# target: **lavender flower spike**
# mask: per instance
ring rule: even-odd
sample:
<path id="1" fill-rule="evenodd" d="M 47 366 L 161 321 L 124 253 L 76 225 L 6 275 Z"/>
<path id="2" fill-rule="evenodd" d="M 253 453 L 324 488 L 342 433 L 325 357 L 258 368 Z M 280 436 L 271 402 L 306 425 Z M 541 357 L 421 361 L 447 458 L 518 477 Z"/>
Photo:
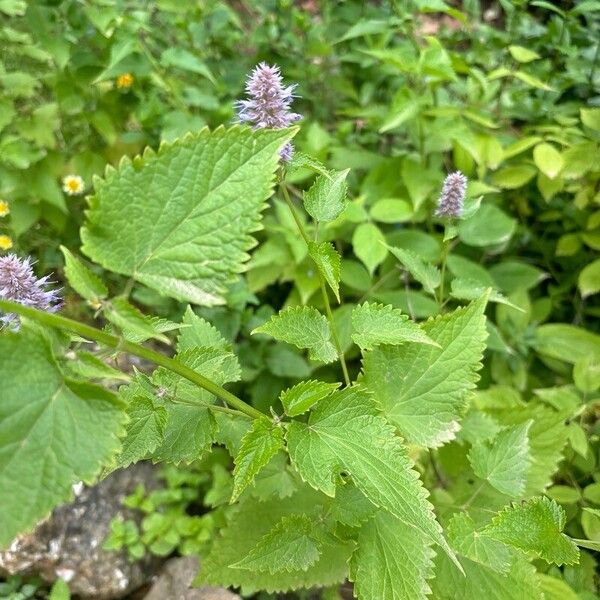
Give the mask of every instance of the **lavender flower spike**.
<path id="1" fill-rule="evenodd" d="M 443 188 L 438 201 L 438 205 L 436 210 L 435 215 L 439 217 L 460 217 L 463 211 L 468 178 L 459 171 L 448 174 L 444 181 Z"/>
<path id="2" fill-rule="evenodd" d="M 9 254 L 0 258 L 0 298 L 50 312 L 55 312 L 61 307 L 61 301 L 58 295 L 58 290 L 48 290 L 48 276 L 38 279 L 33 272 L 30 258 L 20 259 L 14 254 Z M 16 330 L 20 327 L 19 317 L 13 313 L 4 314 L 0 313 L 0 327 L 10 327 Z"/>
<path id="3" fill-rule="evenodd" d="M 239 120 L 253 125 L 254 129 L 270 128 L 277 129 L 285 128 L 302 118 L 299 114 L 292 112 L 290 107 L 294 97 L 294 91 L 297 85 L 284 86 L 279 67 L 275 65 L 271 66 L 261 62 L 252 72 L 247 79 L 245 88 L 248 99 L 236 102 Z M 281 157 L 286 163 L 291 160 L 293 153 L 293 145 L 289 143 L 281 150 Z"/>

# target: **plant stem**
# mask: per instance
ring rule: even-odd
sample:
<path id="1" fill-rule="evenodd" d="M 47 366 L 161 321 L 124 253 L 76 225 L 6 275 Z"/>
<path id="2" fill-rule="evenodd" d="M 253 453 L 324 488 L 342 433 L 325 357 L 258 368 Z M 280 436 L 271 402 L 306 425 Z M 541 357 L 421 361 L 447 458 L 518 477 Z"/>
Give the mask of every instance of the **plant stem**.
<path id="1" fill-rule="evenodd" d="M 441 275 L 440 280 L 439 297 L 438 304 L 441 311 L 444 301 L 444 291 L 445 277 L 446 267 L 450 244 L 450 240 L 444 239 L 443 243 L 442 250 Z M 446 237 L 446 226 L 444 229 L 444 238 Z"/>
<path id="2" fill-rule="evenodd" d="M 96 328 L 62 316 L 46 312 L 4 300 L 0 300 L 0 310 L 9 313 L 15 313 L 47 326 L 71 332 L 117 350 L 126 352 L 150 361 L 171 371 L 181 376 L 226 402 L 227 404 L 252 418 L 260 418 L 266 416 L 230 392 L 182 363 L 141 345 L 112 335 Z"/>
<path id="3" fill-rule="evenodd" d="M 349 387 L 351 383 L 344 355 L 333 316 L 325 281 L 317 265 L 315 265 L 319 279 L 322 296 L 327 316 L 330 326 L 333 340 L 341 366 L 345 383 Z M 285 185 L 281 184 L 282 193 L 302 237 L 308 246 L 311 241 L 297 212 L 290 197 Z"/>

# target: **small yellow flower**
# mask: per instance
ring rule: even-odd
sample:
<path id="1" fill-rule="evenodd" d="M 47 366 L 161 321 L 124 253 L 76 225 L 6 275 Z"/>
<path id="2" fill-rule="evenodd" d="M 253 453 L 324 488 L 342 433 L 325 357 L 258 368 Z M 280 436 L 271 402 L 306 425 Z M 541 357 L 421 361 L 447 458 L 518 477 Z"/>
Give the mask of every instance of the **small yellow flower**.
<path id="1" fill-rule="evenodd" d="M 0 250 L 4 250 L 5 251 L 10 249 L 14 246 L 12 240 L 9 236 L 5 235 L 0 235 Z"/>
<path id="2" fill-rule="evenodd" d="M 2 200 L 0 200 L 0 217 L 4 217 L 8 215 L 10 213 L 10 209 L 9 205 L 6 201 Z"/>
<path id="3" fill-rule="evenodd" d="M 63 178 L 62 182 L 63 186 L 63 191 L 67 194 L 71 196 L 81 194 L 84 190 L 85 187 L 83 179 L 78 175 L 68 175 Z"/>
<path id="4" fill-rule="evenodd" d="M 134 81 L 134 76 L 130 73 L 125 73 L 118 76 L 116 80 L 116 85 L 118 89 L 128 89 L 132 85 Z"/>

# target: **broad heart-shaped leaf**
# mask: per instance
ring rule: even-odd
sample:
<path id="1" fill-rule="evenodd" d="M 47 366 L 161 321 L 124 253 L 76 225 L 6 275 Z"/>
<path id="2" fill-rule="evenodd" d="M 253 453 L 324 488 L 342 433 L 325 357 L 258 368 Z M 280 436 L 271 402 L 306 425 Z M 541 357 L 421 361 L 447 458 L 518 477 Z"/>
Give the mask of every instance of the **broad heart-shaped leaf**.
<path id="1" fill-rule="evenodd" d="M 383 346 L 365 354 L 363 364 L 364 384 L 374 392 L 386 415 L 398 428 L 409 442 L 430 447 L 437 447 L 454 438 L 465 407 L 468 392 L 473 389 L 478 378 L 477 371 L 480 367 L 486 333 L 484 310 L 488 299 L 485 294 L 478 300 L 453 312 L 429 321 L 422 325 L 423 332 L 440 346 L 408 343 L 397 347 Z"/>
<path id="2" fill-rule="evenodd" d="M 342 213 L 347 204 L 347 200 L 346 196 L 347 190 L 346 178 L 350 169 L 346 170 L 318 176 L 309 190 L 305 193 L 303 201 L 306 211 L 317 221 L 329 222 L 333 220 Z"/>
<path id="3" fill-rule="evenodd" d="M 569 537 L 562 533 L 566 522 L 566 515 L 563 508 L 553 500 L 546 497 L 535 497 L 524 504 L 513 504 L 494 517 L 491 523 L 484 529 L 484 533 L 497 540 L 526 552 L 534 553 L 547 562 L 559 565 L 576 563 L 579 559 L 579 552 L 577 546 Z"/>
<path id="4" fill-rule="evenodd" d="M 275 577 L 266 571 L 240 569 L 231 566 L 250 554 L 260 541 L 285 517 L 296 515 L 306 515 L 312 520 L 313 528 L 322 528 L 321 520 L 331 500 L 307 486 L 302 486 L 296 493 L 285 499 L 275 498 L 261 502 L 250 496 L 243 496 L 228 523 L 215 538 L 208 554 L 204 559 L 195 584 L 241 586 L 244 593 L 250 594 L 260 590 L 272 593 L 341 583 L 347 576 L 347 564 L 354 544 L 326 536 L 320 548 L 321 554 L 318 560 L 305 571 L 301 569 L 290 572 L 282 571 Z"/>
<path id="5" fill-rule="evenodd" d="M 230 566 L 237 568 L 260 571 L 266 571 L 272 574 L 276 574 L 282 571 L 305 571 L 317 562 L 320 556 L 320 541 L 315 533 L 314 522 L 306 515 L 291 515 L 282 518 L 272 530 L 259 540 L 257 544 L 246 557 Z"/>
<path id="6" fill-rule="evenodd" d="M 355 307 L 352 313 L 353 340 L 360 348 L 369 350 L 376 346 L 383 344 L 392 345 L 397 345 L 407 341 L 426 344 L 439 345 L 430 339 L 418 325 L 409 319 L 408 315 L 403 314 L 400 309 L 395 309 L 390 305 L 385 306 L 380 304 L 366 302 Z"/>
<path id="7" fill-rule="evenodd" d="M 328 396 L 341 385 L 338 383 L 329 383 L 318 381 L 308 380 L 300 383 L 282 392 L 280 396 L 280 400 L 284 408 L 285 412 L 288 416 L 297 416 L 304 413 L 315 404 Z"/>
<path id="8" fill-rule="evenodd" d="M 380 510 L 360 529 L 357 549 L 352 556 L 351 565 L 351 579 L 355 582 L 354 591 L 359 600 L 425 600 L 430 592 L 427 580 L 433 576 L 433 552 L 430 539 L 421 532 L 401 521 L 386 511 Z"/>
<path id="9" fill-rule="evenodd" d="M 308 306 L 288 308 L 273 316 L 268 322 L 253 330 L 252 334 L 261 333 L 270 335 L 276 339 L 292 344 L 302 349 L 308 349 L 310 359 L 319 361 L 331 362 L 337 358 L 337 353 L 331 341 L 331 333 L 329 324 L 325 316 L 320 313 L 316 308 Z"/>
<path id="10" fill-rule="evenodd" d="M 420 283 L 425 291 L 433 295 L 435 294 L 435 289 L 440 285 L 441 279 L 441 275 L 439 269 L 433 265 L 424 261 L 419 255 L 412 251 L 407 249 L 394 247 L 388 247 L 389 251 L 399 260 L 414 279 Z"/>
<path id="11" fill-rule="evenodd" d="M 119 437 L 123 432 L 125 417 L 124 406 L 113 393 L 94 385 L 64 379 L 52 354 L 50 343 L 43 337 L 24 326 L 19 334 L 7 332 L 0 335 L 0 378 L 2 385 L 0 396 L 0 488 L 1 492 L 0 547 L 8 545 L 17 534 L 30 528 L 43 518 L 57 505 L 68 500 L 72 494 L 72 485 L 80 481 L 92 483 L 102 466 L 107 464 L 120 447 Z"/>
<path id="12" fill-rule="evenodd" d="M 89 269 L 64 246 L 59 246 L 65 258 L 65 266 L 64 271 L 68 281 L 72 288 L 81 296 L 85 299 L 91 302 L 97 302 L 108 295 L 108 289 L 99 277 Z"/>
<path id="13" fill-rule="evenodd" d="M 508 546 L 481 533 L 477 528 L 471 517 L 467 513 L 461 512 L 453 516 L 446 529 L 451 547 L 461 556 L 505 575 L 509 571 L 514 552 Z"/>
<path id="14" fill-rule="evenodd" d="M 97 180 L 81 234 L 84 253 L 97 263 L 112 271 L 126 275 L 164 294 L 180 300 L 206 305 L 222 304 L 225 285 L 241 270 L 248 251 L 255 243 L 250 234 L 260 228 L 260 214 L 271 191 L 281 149 L 294 134 L 294 130 L 257 130 L 236 126 L 229 129 L 219 128 L 212 132 L 205 128 L 196 134 L 189 134 L 171 145 L 163 143 L 157 153 L 147 149 L 141 157 L 123 160 L 117 170 L 108 169 L 105 180 Z"/>
<path id="15" fill-rule="evenodd" d="M 341 257 L 334 247 L 330 242 L 322 242 L 318 244 L 310 241 L 308 246 L 309 254 L 314 261 L 317 267 L 334 293 L 338 302 L 340 301 L 339 290 L 339 286 L 341 263 Z"/>
<path id="16" fill-rule="evenodd" d="M 525 492 L 526 479 L 530 461 L 528 433 L 532 422 L 528 421 L 522 424 L 508 428 L 500 432 L 491 443 L 480 442 L 475 444 L 471 449 L 468 456 L 474 472 L 477 476 L 488 481 L 492 486 L 502 493 L 514 498 L 521 496 Z"/>
<path id="17" fill-rule="evenodd" d="M 282 428 L 266 418 L 260 418 L 253 421 L 252 429 L 242 438 L 240 448 L 235 458 L 234 479 L 234 484 L 231 502 L 235 502 L 244 489 L 252 482 L 257 474 L 284 446 L 284 438 Z"/>
<path id="18" fill-rule="evenodd" d="M 350 474 L 354 483 L 373 504 L 387 510 L 403 522 L 419 531 L 452 555 L 436 521 L 424 489 L 401 441 L 395 434 L 394 429 L 379 413 L 375 405 L 375 399 L 362 388 L 355 386 L 334 393 L 313 411 L 307 423 L 293 422 L 289 425 L 287 437 L 289 454 L 293 464 L 305 481 L 315 488 L 333 497 L 336 491 L 336 480 L 344 470 Z"/>

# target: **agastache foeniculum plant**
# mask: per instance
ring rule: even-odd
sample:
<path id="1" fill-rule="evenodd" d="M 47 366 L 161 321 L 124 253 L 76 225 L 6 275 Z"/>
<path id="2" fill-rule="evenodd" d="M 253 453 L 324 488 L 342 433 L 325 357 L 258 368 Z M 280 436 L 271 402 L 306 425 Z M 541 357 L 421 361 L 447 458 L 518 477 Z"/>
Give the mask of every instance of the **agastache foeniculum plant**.
<path id="1" fill-rule="evenodd" d="M 280 129 L 288 127 L 297 121 L 301 119 L 301 115 L 291 111 L 291 105 L 297 85 L 284 86 L 279 67 L 261 62 L 247 78 L 245 90 L 248 98 L 237 102 L 238 117 L 241 122 L 252 124 L 255 129 L 261 129 L 265 128 Z M 293 146 L 290 141 L 281 151 L 281 159 L 285 162 L 289 162 L 293 155 Z"/>
<path id="2" fill-rule="evenodd" d="M 14 254 L 10 254 L 0 258 L 0 299 L 13 301 L 27 306 L 50 312 L 55 312 L 61 308 L 61 300 L 56 289 L 48 289 L 49 282 L 49 275 L 38 279 L 33 272 L 31 258 L 21 259 Z M 0 314 L 0 327 L 20 328 L 20 321 L 17 315 L 9 313 L 5 314 Z"/>
<path id="3" fill-rule="evenodd" d="M 443 188 L 439 198 L 435 216 L 442 217 L 457 218 L 461 216 L 463 212 L 467 185 L 467 177 L 458 171 L 447 175 L 444 181 Z"/>

